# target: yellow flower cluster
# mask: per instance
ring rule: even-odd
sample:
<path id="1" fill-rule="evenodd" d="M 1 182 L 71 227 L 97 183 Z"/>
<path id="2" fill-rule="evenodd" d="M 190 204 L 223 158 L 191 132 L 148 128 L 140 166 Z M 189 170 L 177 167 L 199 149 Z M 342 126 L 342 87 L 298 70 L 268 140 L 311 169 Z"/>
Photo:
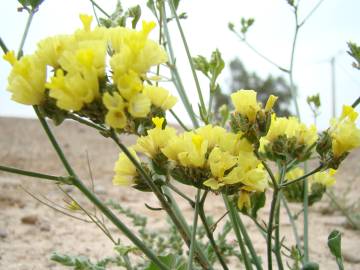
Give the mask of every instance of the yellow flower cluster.
<path id="1" fill-rule="evenodd" d="M 138 177 L 138 173 L 135 166 L 131 161 L 126 155 L 125 153 L 120 153 L 119 156 L 118 160 L 115 164 L 114 170 L 115 174 L 114 178 L 113 179 L 113 184 L 116 185 L 120 185 L 127 186 L 131 185 L 135 183 L 135 178 Z M 130 148 L 128 149 L 132 156 L 138 161 L 140 161 L 140 160 L 136 153 L 134 149 Z"/>
<path id="2" fill-rule="evenodd" d="M 177 99 L 163 88 L 143 84 L 145 80 L 149 80 L 147 74 L 152 66 L 158 65 L 167 61 L 167 55 L 163 48 L 148 38 L 149 33 L 155 26 L 154 22 L 143 22 L 142 30 L 138 31 L 121 27 L 110 28 L 98 27 L 91 29 L 92 17 L 87 15 L 79 15 L 83 25 L 83 29 L 76 30 L 72 35 L 60 35 L 47 38 L 39 42 L 36 52 L 32 55 L 25 56 L 17 61 L 12 51 L 3 57 L 14 66 L 8 79 L 8 89 L 12 94 L 12 99 L 23 104 L 34 105 L 41 105 L 45 99 L 50 98 L 54 99 L 58 108 L 66 111 L 79 112 L 85 108 L 89 110 L 93 102 L 101 103 L 104 108 L 102 117 L 108 126 L 115 128 L 124 128 L 129 117 L 138 118 L 144 118 L 148 116 L 152 106 L 156 107 L 164 111 L 169 109 L 175 105 Z M 50 67 L 54 72 L 53 76 L 47 81 L 46 74 Z M 109 61 L 111 70 L 106 65 Z"/>
<path id="3" fill-rule="evenodd" d="M 268 180 L 265 171 L 260 162 L 253 153 L 253 147 L 247 140 L 242 138 L 240 134 L 235 134 L 228 132 L 223 128 L 216 126 L 208 125 L 195 130 L 177 135 L 175 129 L 168 127 L 163 127 L 164 118 L 152 118 L 156 127 L 148 131 L 146 136 L 139 137 L 136 144 L 133 149 L 153 159 L 158 155 L 164 155 L 170 162 L 170 168 L 178 168 L 197 169 L 208 172 L 206 179 L 203 179 L 202 185 L 209 187 L 213 190 L 217 190 L 227 185 L 238 185 L 241 190 L 250 192 L 255 191 L 263 192 L 268 185 Z M 116 166 L 118 168 L 132 168 L 125 159 L 121 156 Z M 121 179 L 126 178 L 123 173 Z M 116 178 L 120 178 L 118 172 Z M 200 179 L 191 179 L 195 181 Z M 119 182 L 117 179 L 113 182 Z"/>
<path id="4" fill-rule="evenodd" d="M 314 124 L 308 127 L 304 124 L 300 122 L 298 118 L 294 117 L 277 117 L 273 113 L 270 127 L 268 132 L 266 136 L 260 139 L 260 149 L 266 152 L 271 155 L 275 153 L 275 154 L 288 155 L 294 158 L 299 158 L 306 153 L 307 150 L 315 144 L 318 138 L 317 130 Z"/>
<path id="5" fill-rule="evenodd" d="M 231 94 L 231 98 L 236 112 L 240 113 L 242 115 L 247 117 L 250 122 L 255 122 L 256 118 L 257 115 L 260 110 L 262 110 L 261 104 L 257 102 L 257 93 L 253 90 L 243 90 L 243 89 Z M 270 96 L 265 106 L 264 111 L 267 112 L 271 111 L 275 103 L 278 98 L 276 96 L 270 95 Z"/>
<path id="6" fill-rule="evenodd" d="M 332 141 L 332 150 L 334 157 L 339 157 L 345 153 L 351 150 L 360 146 L 360 130 L 357 128 L 355 123 L 358 116 L 358 113 L 350 106 L 343 105 L 342 113 L 339 119 L 332 119 L 330 125 L 329 133 L 331 137 Z"/>
<path id="7" fill-rule="evenodd" d="M 308 127 L 304 123 L 299 122 L 298 118 L 294 117 L 277 117 L 273 114 L 271 125 L 268 133 L 266 137 L 264 137 L 264 143 L 268 142 L 272 142 L 276 140 L 280 136 L 284 135 L 288 138 L 295 138 L 298 145 L 303 145 L 310 146 L 315 143 L 318 137 L 317 132 L 315 125 Z"/>

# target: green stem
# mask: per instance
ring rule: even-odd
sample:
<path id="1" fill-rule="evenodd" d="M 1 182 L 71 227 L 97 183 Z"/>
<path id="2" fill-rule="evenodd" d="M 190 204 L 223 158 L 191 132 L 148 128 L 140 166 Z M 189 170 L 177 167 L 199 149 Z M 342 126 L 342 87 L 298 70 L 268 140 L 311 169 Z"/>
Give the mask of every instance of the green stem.
<path id="1" fill-rule="evenodd" d="M 169 6 L 171 10 L 172 14 L 175 18 L 180 34 L 183 43 L 187 56 L 190 66 L 195 83 L 203 114 L 203 115 L 207 116 L 206 107 L 202 94 L 199 82 L 196 73 L 192 59 L 190 52 L 184 33 L 179 19 L 174 6 L 173 2 L 172 1 L 174 0 L 168 0 Z"/>
<path id="2" fill-rule="evenodd" d="M 271 204 L 270 212 L 269 217 L 267 232 L 267 256 L 268 266 L 268 270 L 272 270 L 272 237 L 273 225 L 273 221 L 276 209 L 277 202 L 279 189 L 276 187 L 274 187 L 273 196 Z"/>
<path id="3" fill-rule="evenodd" d="M 139 238 L 129 230 L 127 226 L 120 221 L 111 211 L 108 207 L 107 207 L 84 185 L 80 179 L 78 179 L 70 164 L 68 162 L 65 156 L 52 133 L 46 121 L 40 113 L 36 105 L 34 109 L 47 135 L 64 166 L 67 171 L 72 178 L 72 184 L 78 188 L 107 218 L 135 244 L 142 252 L 162 270 L 169 270 L 167 266 L 163 264 L 151 250 L 147 247 L 144 244 Z"/>
<path id="4" fill-rule="evenodd" d="M 190 247 L 191 241 L 188 233 L 186 232 L 184 227 L 172 210 L 171 206 L 167 201 L 159 188 L 155 184 L 150 176 L 145 171 L 141 165 L 133 156 L 129 151 L 126 146 L 123 145 L 119 140 L 113 130 L 110 136 L 119 147 L 134 165 L 140 174 L 146 182 L 160 202 L 163 208 L 167 213 L 175 225 L 178 229 L 183 239 L 189 248 Z M 198 261 L 204 269 L 208 269 L 209 266 L 207 261 L 202 258 L 201 256 L 197 256 Z"/>
<path id="5" fill-rule="evenodd" d="M 303 240 L 304 246 L 304 263 L 307 263 L 309 260 L 309 234 L 308 227 L 309 229 L 308 218 L 308 207 L 309 203 L 308 196 L 308 179 L 306 178 L 304 178 L 303 186 L 304 194 L 303 202 L 304 216 L 304 236 Z M 304 170 L 306 173 L 307 169 L 307 162 L 305 162 L 304 165 Z"/>
<path id="6" fill-rule="evenodd" d="M 299 250 L 301 250 L 301 243 L 300 238 L 298 232 L 297 226 L 295 222 L 294 217 L 292 214 L 290 209 L 287 203 L 286 199 L 281 193 L 280 197 L 281 201 L 285 208 L 290 222 L 292 227 L 293 233 L 295 238 L 296 244 Z"/>
<path id="7" fill-rule="evenodd" d="M 208 122 L 211 123 L 212 117 L 212 112 L 211 114 L 212 108 L 212 107 L 214 96 L 214 92 L 212 91 L 210 91 L 210 94 L 208 108 L 207 112 L 208 118 Z"/>
<path id="8" fill-rule="evenodd" d="M 178 71 L 176 67 L 176 61 L 171 40 L 167 23 L 167 19 L 166 12 L 164 4 L 164 2 L 162 2 L 161 9 L 162 9 L 163 19 L 162 23 L 163 25 L 164 34 L 164 38 L 167 50 L 168 50 L 169 58 L 169 66 L 173 81 L 184 106 L 192 122 L 194 127 L 198 127 L 200 125 L 199 124 L 192 107 L 187 96 L 180 76 Z"/>
<path id="9" fill-rule="evenodd" d="M 285 182 L 286 183 L 281 184 L 280 188 L 284 188 L 285 187 L 293 184 L 303 180 L 312 175 L 316 173 L 317 172 L 321 171 L 323 169 L 323 165 L 321 165 L 319 166 L 313 170 L 294 180 Z"/>
<path id="10" fill-rule="evenodd" d="M 259 231 L 263 236 L 266 241 L 267 238 L 267 228 L 262 226 L 257 220 L 249 216 L 255 224 L 257 227 Z M 286 244 L 281 243 L 281 246 L 287 250 L 289 252 L 291 252 L 291 249 L 285 245 Z M 274 239 L 275 239 L 275 237 L 271 237 Z"/>
<path id="11" fill-rule="evenodd" d="M 201 193 L 201 189 L 198 188 L 196 198 L 194 216 L 193 221 L 193 225 L 191 235 L 191 241 L 190 245 L 188 263 L 188 268 L 186 269 L 192 270 L 193 268 L 193 264 L 194 252 L 196 240 L 196 235 L 198 220 L 200 199 Z"/>
<path id="12" fill-rule="evenodd" d="M 131 232 L 126 225 L 121 222 L 111 211 L 111 210 L 104 205 L 83 183 L 79 179 L 75 177 L 73 184 L 95 205 L 96 205 L 101 212 L 119 229 L 142 251 L 145 255 L 161 269 L 166 270 L 170 270 L 164 263 L 160 261 L 154 253 L 146 246 L 144 244 L 140 239 L 136 237 L 136 235 Z"/>
<path id="13" fill-rule="evenodd" d="M 89 0 L 93 6 L 94 6 L 108 18 L 112 17 L 106 12 L 93 0 Z"/>
<path id="14" fill-rule="evenodd" d="M 179 219 L 179 220 L 184 228 L 186 233 L 190 236 L 190 230 L 188 225 L 182 213 L 183 213 L 175 202 L 175 200 L 172 195 L 168 187 L 164 186 L 163 187 L 164 192 L 171 202 L 173 202 L 170 206 L 175 214 Z M 195 241 L 196 246 L 195 247 L 199 257 L 204 261 L 208 261 L 202 249 L 201 250 Z M 213 267 L 208 263 L 209 270 L 213 270 Z"/>
<path id="15" fill-rule="evenodd" d="M 19 48 L 17 56 L 18 60 L 23 54 L 23 49 L 25 42 L 26 39 L 29 31 L 32 20 L 36 11 L 37 10 L 32 10 L 29 12 L 29 16 L 25 27 L 24 33 L 23 33 Z"/>
<path id="16" fill-rule="evenodd" d="M 70 179 L 69 181 L 69 177 L 57 176 L 49 175 L 36 172 L 35 172 L 24 170 L 14 168 L 0 165 L 0 171 L 4 171 L 9 173 L 18 174 L 30 177 L 44 179 L 59 182 L 66 184 L 72 183 Z"/>
<path id="17" fill-rule="evenodd" d="M 247 246 L 252 258 L 252 260 L 258 270 L 262 270 L 263 269 L 261 263 L 250 238 L 248 234 L 245 226 L 241 219 L 240 213 L 236 212 L 236 216 L 237 220 L 238 223 L 246 245 Z"/>
<path id="18" fill-rule="evenodd" d="M 5 55 L 8 51 L 8 49 L 1 37 L 0 38 L 0 46 L 4 53 Z"/>
<path id="19" fill-rule="evenodd" d="M 180 119 L 175 112 L 171 109 L 169 110 L 170 112 L 177 121 L 182 128 L 186 131 L 190 131 L 190 129 L 185 126 L 185 125 Z"/>
<path id="20" fill-rule="evenodd" d="M 293 7 L 295 8 L 294 12 L 295 16 L 295 23 L 296 21 L 294 35 L 291 52 L 290 65 L 289 71 L 290 89 L 290 93 L 293 99 L 296 111 L 296 114 L 300 122 L 300 112 L 297 100 L 297 96 L 295 88 L 295 84 L 293 79 L 293 75 L 294 59 L 296 46 L 299 29 L 300 27 L 298 23 L 298 18 L 297 7 Z"/>
<path id="21" fill-rule="evenodd" d="M 299 25 L 301 27 L 313 14 L 319 7 L 322 3 L 325 0 L 320 0 L 308 14 L 302 21 Z"/>
<path id="22" fill-rule="evenodd" d="M 108 132 L 108 130 L 106 128 L 89 121 L 82 118 L 74 114 L 70 113 L 66 114 L 67 118 L 74 120 L 80 123 L 96 129 L 103 132 Z"/>
<path id="23" fill-rule="evenodd" d="M 276 67 L 282 71 L 284 72 L 288 72 L 290 71 L 286 69 L 277 64 L 269 58 L 259 51 L 252 45 L 248 42 L 244 36 L 242 36 L 238 33 L 234 31 L 233 31 L 238 38 L 250 49 L 256 54 L 262 58 L 267 62 Z"/>
<path id="24" fill-rule="evenodd" d="M 228 270 L 228 268 L 224 259 L 218 247 L 214 238 L 213 233 L 210 228 L 208 224 L 204 210 L 204 207 L 205 197 L 207 193 L 205 193 L 201 204 L 200 205 L 199 213 L 201 220 L 206 232 L 207 236 L 214 251 L 218 259 L 224 270 Z"/>
<path id="25" fill-rule="evenodd" d="M 353 109 L 354 107 L 355 109 L 360 102 L 360 96 L 359 96 L 352 105 Z"/>
<path id="26" fill-rule="evenodd" d="M 347 219 L 351 225 L 354 229 L 360 229 L 359 224 L 358 226 L 354 220 L 353 220 L 351 216 L 346 209 L 347 208 L 342 207 L 338 202 L 335 196 L 331 190 L 327 190 L 325 194 L 326 194 L 335 205 Z"/>
<path id="27" fill-rule="evenodd" d="M 192 208 L 196 207 L 195 206 L 195 202 L 191 199 L 175 186 L 170 183 L 167 183 L 166 186 L 167 186 L 177 194 L 187 201 L 188 201 Z"/>
<path id="28" fill-rule="evenodd" d="M 243 258 L 246 270 L 251 270 L 253 269 L 249 258 L 243 241 L 240 230 L 239 229 L 239 225 L 237 221 L 236 214 L 236 208 L 233 204 L 233 203 L 228 200 L 230 199 L 226 196 L 228 195 L 223 194 L 223 199 L 227 208 L 229 211 L 229 215 L 232 225 L 232 227 L 235 233 Z"/>
<path id="29" fill-rule="evenodd" d="M 33 106 L 35 112 L 46 134 L 54 148 L 69 175 L 72 176 L 76 176 L 76 175 L 71 166 L 68 162 L 62 150 L 56 140 L 47 123 L 45 119 L 41 114 L 37 106 Z"/>
<path id="30" fill-rule="evenodd" d="M 280 202 L 279 198 L 281 198 L 281 190 L 279 190 L 278 195 L 279 197 L 277 198 L 275 210 L 275 253 L 277 261 L 278 269 L 283 270 L 284 268 L 282 260 L 281 251 L 280 232 Z M 278 181 L 280 185 L 283 183 L 286 171 L 286 166 L 281 166 L 280 164 L 279 168 L 280 172 L 279 181 Z"/>

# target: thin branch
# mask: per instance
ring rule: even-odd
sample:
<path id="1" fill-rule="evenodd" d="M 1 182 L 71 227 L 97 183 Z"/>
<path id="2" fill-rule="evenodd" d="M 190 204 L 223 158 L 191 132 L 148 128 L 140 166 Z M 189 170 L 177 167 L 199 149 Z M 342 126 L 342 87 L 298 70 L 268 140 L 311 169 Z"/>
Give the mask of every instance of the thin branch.
<path id="1" fill-rule="evenodd" d="M 0 38 L 0 46 L 4 53 L 5 54 L 9 51 L 7 47 L 1 37 Z"/>
<path id="2" fill-rule="evenodd" d="M 167 186 L 177 194 L 183 198 L 188 201 L 192 208 L 196 207 L 195 206 L 195 202 L 187 196 L 175 186 L 168 182 L 166 185 Z"/>
<path id="3" fill-rule="evenodd" d="M 111 18 L 111 16 L 106 12 L 93 0 L 89 0 L 93 6 L 94 6 L 102 13 L 108 18 Z"/>
<path id="4" fill-rule="evenodd" d="M 201 194 L 201 190 L 202 189 L 198 188 L 196 198 L 194 215 L 193 222 L 192 230 L 191 235 L 191 239 L 189 251 L 188 265 L 188 269 L 191 270 L 193 269 L 193 264 L 194 254 L 196 239 L 196 235 L 198 220 L 199 212 L 200 198 Z"/>
<path id="5" fill-rule="evenodd" d="M 30 177 L 43 179 L 53 181 L 60 182 L 66 184 L 70 184 L 70 182 L 71 182 L 69 177 L 60 176 L 56 176 L 44 174 L 41 173 L 24 170 L 14 168 L 0 165 L 0 171 L 4 171 L 10 173 L 22 175 Z"/>
<path id="6" fill-rule="evenodd" d="M 294 180 L 285 182 L 286 183 L 281 184 L 280 188 L 283 188 L 290 185 L 298 182 L 301 181 L 306 178 L 317 172 L 321 171 L 322 170 L 324 166 L 322 165 L 319 166 L 313 170 L 306 174 L 305 174 L 302 176 Z"/>
<path id="7" fill-rule="evenodd" d="M 324 1 L 325 0 L 320 0 L 308 14 L 302 21 L 299 25 L 300 27 L 304 25 L 304 24 L 314 13 L 320 6 Z"/>
<path id="8" fill-rule="evenodd" d="M 94 128 L 102 132 L 108 132 L 109 130 L 104 127 L 87 120 L 72 113 L 68 113 L 66 116 L 71 119 L 76 121 L 87 126 Z"/>
<path id="9" fill-rule="evenodd" d="M 26 39 L 29 31 L 32 20 L 36 11 L 37 10 L 31 10 L 29 14 L 29 15 L 25 28 L 24 33 L 23 33 L 19 48 L 17 56 L 18 60 L 23 54 L 23 49 L 25 42 Z"/>
<path id="10" fill-rule="evenodd" d="M 34 199 L 44 205 L 50 208 L 55 211 L 60 213 L 64 215 L 80 221 L 88 223 L 91 223 L 91 221 L 83 219 L 74 215 L 72 215 L 55 207 L 51 205 L 46 202 L 43 201 L 27 190 L 22 186 L 20 184 L 20 186 L 23 190 L 26 193 Z"/>
<path id="11" fill-rule="evenodd" d="M 180 119 L 175 112 L 171 109 L 169 110 L 170 112 L 177 121 L 182 128 L 186 131 L 190 131 L 190 129 L 185 126 L 185 125 Z"/>
<path id="12" fill-rule="evenodd" d="M 177 26 L 179 30 L 182 41 L 185 49 L 190 66 L 195 83 L 202 110 L 202 113 L 206 116 L 207 114 L 206 105 L 205 105 L 200 85 L 195 69 L 190 52 L 181 24 L 175 9 L 173 2 L 172 1 L 174 0 L 168 0 L 169 5 L 173 15 L 175 18 Z"/>
<path id="13" fill-rule="evenodd" d="M 259 51 L 242 36 L 238 33 L 234 31 L 233 31 L 238 38 L 250 49 L 256 54 L 264 60 L 282 71 L 288 73 L 289 71 L 289 70 L 277 64 L 272 60 Z"/>
<path id="14" fill-rule="evenodd" d="M 355 109 L 360 102 L 360 96 L 359 96 L 352 105 L 353 109 L 354 107 Z"/>

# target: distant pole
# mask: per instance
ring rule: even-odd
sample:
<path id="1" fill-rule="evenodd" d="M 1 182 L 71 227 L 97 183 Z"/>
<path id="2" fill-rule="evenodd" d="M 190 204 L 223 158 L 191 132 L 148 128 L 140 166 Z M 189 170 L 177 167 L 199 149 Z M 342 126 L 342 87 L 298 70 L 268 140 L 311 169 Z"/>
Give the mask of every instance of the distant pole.
<path id="1" fill-rule="evenodd" d="M 331 81 L 332 99 L 332 117 L 335 118 L 336 116 L 336 89 L 335 72 L 335 57 L 334 55 L 331 59 L 330 64 L 331 62 Z"/>

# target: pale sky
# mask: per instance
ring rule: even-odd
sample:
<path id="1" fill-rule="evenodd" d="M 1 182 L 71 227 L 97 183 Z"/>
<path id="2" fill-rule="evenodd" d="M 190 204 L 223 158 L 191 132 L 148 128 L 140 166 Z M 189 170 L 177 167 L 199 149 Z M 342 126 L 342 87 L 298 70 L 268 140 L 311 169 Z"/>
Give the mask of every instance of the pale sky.
<path id="1" fill-rule="evenodd" d="M 285 0 L 228 0 L 216 1 L 200 0 L 194 1 L 182 0 L 179 8 L 180 12 L 186 11 L 189 19 L 183 20 L 183 26 L 193 56 L 200 54 L 209 57 L 212 51 L 219 48 L 227 65 L 234 57 L 240 57 L 248 70 L 254 71 L 263 77 L 269 74 L 287 76 L 248 49 L 227 27 L 229 20 L 238 25 L 241 17 L 255 17 L 255 23 L 248 34 L 248 41 L 261 52 L 278 64 L 285 67 L 289 66 L 292 39 L 294 31 L 294 19 L 290 8 Z M 325 128 L 331 115 L 331 87 L 330 58 L 336 56 L 336 95 L 337 113 L 341 111 L 342 104 L 351 104 L 360 94 L 360 72 L 351 67 L 352 60 L 346 53 L 347 47 L 346 42 L 350 40 L 360 44 L 360 18 L 358 14 L 360 7 L 360 0 L 326 0 L 306 23 L 299 33 L 294 70 L 294 77 L 299 89 L 299 101 L 303 122 L 312 122 L 311 113 L 305 102 L 307 96 L 319 92 L 323 103 L 319 120 L 319 128 Z M 89 0 L 45 0 L 39 11 L 34 18 L 25 47 L 25 53 L 31 53 L 35 50 L 37 41 L 50 35 L 72 33 L 81 24 L 78 18 L 79 13 L 93 14 Z M 10 49 L 17 50 L 26 21 L 26 13 L 17 12 L 17 1 L 2 1 L 0 12 L 1 16 L 0 35 Z M 10 94 L 5 90 L 10 67 L 6 62 L 0 60 L 0 116 L 35 117 L 31 107 L 18 104 L 10 100 Z M 196 92 L 186 57 L 176 27 L 172 27 L 177 63 L 194 107 L 197 108 Z M 301 0 L 299 9 L 300 21 L 316 5 L 317 1 L 311 0 Z M 152 16 L 145 6 L 145 1 L 121 1 L 127 7 L 141 3 L 144 20 L 153 20 Z M 229 72 L 226 66 L 220 78 L 224 89 L 228 89 Z M 115 5 L 115 0 L 98 1 L 109 14 Z M 185 111 L 179 101 L 174 110 L 188 123 Z M 203 92 L 207 92 L 208 82 L 200 75 Z M 171 91 L 176 94 L 173 88 L 167 84 Z"/>

